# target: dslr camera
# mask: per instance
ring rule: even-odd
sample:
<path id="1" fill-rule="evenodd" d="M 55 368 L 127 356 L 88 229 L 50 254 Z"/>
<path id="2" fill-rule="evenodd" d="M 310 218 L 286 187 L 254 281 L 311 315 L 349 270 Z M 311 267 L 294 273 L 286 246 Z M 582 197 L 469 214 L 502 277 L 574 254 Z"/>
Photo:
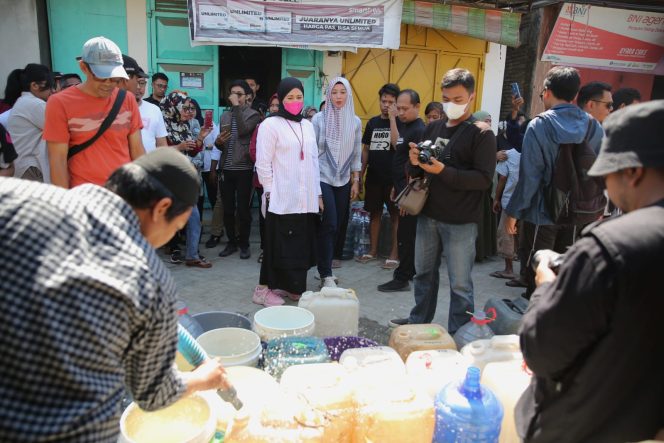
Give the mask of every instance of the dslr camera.
<path id="1" fill-rule="evenodd" d="M 443 146 L 442 142 L 434 144 L 431 140 L 427 140 L 417 144 L 417 149 L 419 150 L 418 159 L 420 163 L 428 164 L 432 164 L 431 158 L 442 161 L 444 145 Z"/>

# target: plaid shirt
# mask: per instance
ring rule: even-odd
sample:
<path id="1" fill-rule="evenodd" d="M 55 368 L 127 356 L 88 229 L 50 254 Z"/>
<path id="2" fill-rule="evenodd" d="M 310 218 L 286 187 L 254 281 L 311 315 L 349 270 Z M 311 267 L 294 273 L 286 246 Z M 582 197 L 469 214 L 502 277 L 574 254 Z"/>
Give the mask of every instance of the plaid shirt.
<path id="1" fill-rule="evenodd" d="M 121 198 L 105 189 L 94 185 L 83 185 L 68 191 L 48 185 L 14 179 L 0 179 L 0 349 L 2 353 L 0 379 L 0 441 L 39 441 L 116 442 L 118 435 L 122 401 L 127 389 L 142 408 L 152 410 L 168 405 L 184 393 L 185 387 L 173 366 L 177 342 L 176 335 L 175 286 L 170 274 L 142 234 L 136 213 Z"/>

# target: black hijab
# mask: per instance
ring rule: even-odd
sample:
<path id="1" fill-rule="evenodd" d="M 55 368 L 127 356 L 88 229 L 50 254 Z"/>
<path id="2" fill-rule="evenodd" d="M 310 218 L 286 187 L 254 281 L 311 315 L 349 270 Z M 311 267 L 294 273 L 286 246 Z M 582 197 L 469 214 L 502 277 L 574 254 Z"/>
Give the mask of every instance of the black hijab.
<path id="1" fill-rule="evenodd" d="M 277 90 L 277 94 L 279 102 L 279 111 L 274 115 L 280 116 L 288 120 L 299 122 L 303 119 L 303 115 L 299 113 L 296 115 L 291 114 L 284 108 L 283 103 L 284 98 L 286 97 L 291 90 L 296 88 L 300 90 L 304 95 L 304 89 L 302 83 L 297 79 L 293 77 L 288 77 L 281 80 L 278 86 Z"/>

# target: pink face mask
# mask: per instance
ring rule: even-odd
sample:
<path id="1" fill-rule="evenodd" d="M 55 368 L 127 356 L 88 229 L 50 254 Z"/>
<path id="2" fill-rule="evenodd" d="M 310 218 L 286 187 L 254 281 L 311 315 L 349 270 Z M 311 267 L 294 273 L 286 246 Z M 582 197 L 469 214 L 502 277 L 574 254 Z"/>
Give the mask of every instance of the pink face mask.
<path id="1" fill-rule="evenodd" d="M 283 104 L 286 111 L 293 115 L 297 115 L 301 113 L 302 110 L 305 103 L 298 101 L 294 102 L 291 102 Z"/>

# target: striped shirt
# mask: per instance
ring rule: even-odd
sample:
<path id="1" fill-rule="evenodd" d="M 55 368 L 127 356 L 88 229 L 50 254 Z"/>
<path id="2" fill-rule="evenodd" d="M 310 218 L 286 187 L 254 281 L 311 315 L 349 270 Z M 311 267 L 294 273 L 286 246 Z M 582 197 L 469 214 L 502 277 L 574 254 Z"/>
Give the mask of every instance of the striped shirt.
<path id="1" fill-rule="evenodd" d="M 242 160 L 239 164 L 233 165 L 233 154 L 234 144 L 238 142 L 238 131 L 236 118 L 233 116 L 231 119 L 231 136 L 226 145 L 225 149 L 228 150 L 222 170 L 253 170 L 253 166 L 250 161 L 246 160 Z"/>
<path id="2" fill-rule="evenodd" d="M 351 172 L 361 172 L 362 134 L 362 125 L 360 119 L 355 117 L 355 126 L 353 129 L 352 143 L 341 148 L 352 152 L 343 152 L 342 158 L 348 159 L 339 166 L 328 148 L 327 148 L 325 136 L 325 122 L 324 113 L 320 112 L 314 116 L 312 120 L 318 145 L 319 157 L 320 177 L 321 181 L 332 186 L 338 187 L 346 185 L 350 180 L 350 176 Z"/>
<path id="3" fill-rule="evenodd" d="M 269 212 L 280 215 L 289 214 L 318 213 L 318 198 L 321 194 L 317 144 L 313 126 L 308 120 L 304 119 L 299 123 L 287 120 L 281 117 L 269 117 L 261 124 L 258 132 L 256 152 L 256 171 L 265 193 L 270 193 Z"/>
<path id="4" fill-rule="evenodd" d="M 2 363 L 0 385 L 0 441 L 44 441 L 117 442 L 122 400 L 128 391 L 142 408 L 152 410 L 169 405 L 183 394 L 185 386 L 173 368 L 177 342 L 174 281 L 152 247 L 142 235 L 138 218 L 132 208 L 118 196 L 99 186 L 86 184 L 70 190 L 23 180 L 0 178 L 0 300 L 3 308 L 0 312 Z"/>

